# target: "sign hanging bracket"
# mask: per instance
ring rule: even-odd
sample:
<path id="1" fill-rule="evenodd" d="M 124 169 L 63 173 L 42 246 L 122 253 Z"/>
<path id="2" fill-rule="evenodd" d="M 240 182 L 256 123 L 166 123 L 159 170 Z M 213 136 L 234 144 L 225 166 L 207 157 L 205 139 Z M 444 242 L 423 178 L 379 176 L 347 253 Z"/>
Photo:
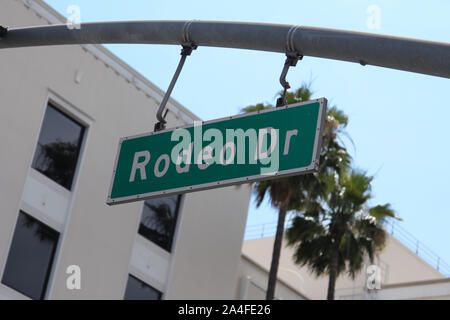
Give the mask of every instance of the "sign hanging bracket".
<path id="1" fill-rule="evenodd" d="M 280 77 L 280 83 L 283 88 L 283 93 L 281 97 L 277 99 L 276 107 L 279 107 L 287 105 L 286 96 L 287 91 L 290 87 L 289 83 L 285 80 L 290 66 L 296 66 L 297 62 L 303 58 L 303 55 L 297 52 L 295 48 L 293 38 L 295 33 L 301 26 L 294 26 L 288 30 L 286 41 L 286 58 Z"/>
<path id="2" fill-rule="evenodd" d="M 168 110 L 165 110 L 169 98 L 185 62 L 187 56 L 191 55 L 192 51 L 196 49 L 198 45 L 196 45 L 191 41 L 189 33 L 189 28 L 192 22 L 193 21 L 189 21 L 184 24 L 182 34 L 182 42 L 181 57 L 177 68 L 174 74 L 167 90 L 162 100 L 157 113 L 156 117 L 158 121 L 154 127 L 154 131 L 159 131 L 165 129 L 165 125 L 166 123 L 165 118 L 167 114 Z"/>

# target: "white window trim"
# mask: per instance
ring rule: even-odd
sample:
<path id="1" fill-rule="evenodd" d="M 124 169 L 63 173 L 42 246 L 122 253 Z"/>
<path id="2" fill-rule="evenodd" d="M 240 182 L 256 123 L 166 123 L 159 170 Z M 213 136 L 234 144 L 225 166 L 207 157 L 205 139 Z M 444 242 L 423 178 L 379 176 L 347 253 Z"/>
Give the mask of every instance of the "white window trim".
<path id="1" fill-rule="evenodd" d="M 144 203 L 140 208 L 140 212 L 137 220 L 137 224 L 135 228 L 136 232 L 132 250 L 131 250 L 127 275 L 126 280 L 128 282 L 128 275 L 131 275 L 137 278 L 151 286 L 162 293 L 161 300 L 165 300 L 166 293 L 168 288 L 173 267 L 173 259 L 181 223 L 181 217 L 184 207 L 184 203 L 186 195 L 182 194 L 179 202 L 177 216 L 176 224 L 171 246 L 171 251 L 169 252 L 163 249 L 156 244 L 139 234 L 138 231 L 141 219 Z M 151 276 L 144 270 L 142 270 L 135 265 L 133 261 L 133 250 L 138 243 L 145 245 L 146 249 L 161 256 L 163 258 L 168 261 L 168 268 L 165 279 L 157 279 Z M 123 296 L 125 295 L 126 287 L 126 282 L 123 292 Z"/>
<path id="2" fill-rule="evenodd" d="M 160 292 L 161 296 L 160 295 L 160 300 L 162 300 L 163 294 L 163 292 L 157 287 L 153 285 L 151 280 L 149 281 L 148 277 L 147 277 L 143 275 L 139 272 L 134 272 L 133 267 L 127 275 L 127 281 L 124 292 L 123 296 L 123 300 L 125 297 L 127 284 L 128 284 L 129 277 L 132 276 L 145 284 L 155 290 L 159 292 Z"/>
<path id="3" fill-rule="evenodd" d="M 172 277 L 173 277 L 173 273 L 175 266 L 175 259 L 177 252 L 179 236 L 182 228 L 182 223 L 183 221 L 182 216 L 184 211 L 185 201 L 188 194 L 182 194 L 179 206 L 176 225 L 174 235 L 172 242 L 171 254 L 169 264 L 169 268 L 168 272 L 165 287 L 161 299 L 165 301 L 170 286 Z"/>
<path id="4" fill-rule="evenodd" d="M 16 214 L 16 218 L 21 210 L 43 223 L 47 225 L 59 233 L 58 243 L 55 251 L 45 294 L 44 299 L 47 299 L 52 296 L 54 285 L 54 278 L 60 259 L 60 251 L 65 238 L 76 192 L 77 190 L 79 174 L 82 168 L 85 156 L 85 150 L 86 150 L 90 134 L 89 133 L 94 122 L 94 119 L 70 103 L 59 95 L 52 88 L 47 88 L 47 95 L 43 109 L 40 125 L 33 144 L 34 148 L 29 161 L 27 177 L 39 175 L 39 180 L 58 193 L 64 193 L 69 196 L 69 203 L 66 214 L 64 226 L 62 226 L 44 213 L 23 203 L 23 189 L 21 199 Z M 72 184 L 70 191 L 61 186 L 32 168 L 32 164 L 34 157 L 46 111 L 49 104 L 84 126 L 83 140 L 80 149 Z M 3 295 L 9 296 L 13 299 L 18 297 L 29 298 L 14 289 L 8 287 L 0 282 L 0 288 Z M 16 219 L 9 237 L 9 252 L 17 225 L 17 218 Z M 7 258 L 5 262 L 2 266 L 1 275 L 3 276 L 7 261 Z"/>
<path id="5" fill-rule="evenodd" d="M 56 93 L 52 88 L 48 88 L 48 92 L 46 102 L 46 108 L 50 102 L 54 108 L 56 108 L 68 116 L 77 121 L 85 127 L 83 136 L 83 140 L 80 149 L 71 189 L 71 196 L 66 216 L 64 228 L 61 230 L 59 239 L 54 258 L 52 267 L 48 281 L 47 291 L 44 299 L 48 299 L 52 297 L 55 285 L 54 278 L 61 259 L 61 249 L 64 243 L 68 228 L 71 215 L 79 184 L 78 182 L 80 173 L 82 169 L 86 155 L 87 146 L 91 135 L 90 133 L 93 123 L 95 122 L 93 118 L 80 109 L 76 107 Z"/>

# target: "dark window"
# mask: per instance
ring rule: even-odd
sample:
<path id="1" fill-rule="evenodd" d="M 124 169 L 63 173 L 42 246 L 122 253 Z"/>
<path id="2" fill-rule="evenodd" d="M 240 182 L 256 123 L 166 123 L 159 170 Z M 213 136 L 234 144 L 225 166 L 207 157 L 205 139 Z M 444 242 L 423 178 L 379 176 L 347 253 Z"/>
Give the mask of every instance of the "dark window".
<path id="1" fill-rule="evenodd" d="M 181 196 L 179 195 L 176 195 L 167 197 L 148 200 L 145 201 L 138 233 L 155 243 L 164 249 L 170 252 L 174 235 L 178 213 Z"/>
<path id="2" fill-rule="evenodd" d="M 46 110 L 33 161 L 32 167 L 64 187 L 70 190 L 71 188 L 84 132 L 84 127 L 61 112 L 49 104 Z"/>
<path id="3" fill-rule="evenodd" d="M 161 300 L 162 293 L 150 286 L 144 282 L 129 274 L 124 300 Z"/>
<path id="4" fill-rule="evenodd" d="M 21 211 L 19 215 L 2 279 L 2 283 L 31 298 L 36 299 L 43 299 L 45 294 L 54 256 L 59 237 L 59 233 L 42 223 L 36 219 Z"/>

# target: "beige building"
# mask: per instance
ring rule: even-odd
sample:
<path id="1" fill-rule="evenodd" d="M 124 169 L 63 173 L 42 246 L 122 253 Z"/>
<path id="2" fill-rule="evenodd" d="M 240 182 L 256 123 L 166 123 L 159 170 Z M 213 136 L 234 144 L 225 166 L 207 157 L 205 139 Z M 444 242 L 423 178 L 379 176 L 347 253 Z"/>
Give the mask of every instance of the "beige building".
<path id="1" fill-rule="evenodd" d="M 0 94 L 1 98 L 0 119 L 0 161 L 2 168 L 0 175 L 0 299 L 95 299 L 154 298 L 226 299 L 235 297 L 240 255 L 250 195 L 249 187 L 231 187 L 195 193 L 146 203 L 138 202 L 109 207 L 106 203 L 118 142 L 121 137 L 152 131 L 157 109 L 164 93 L 101 45 L 75 45 L 1 50 L 0 69 Z M 2 0 L 0 12 L 0 24 L 11 27 L 64 23 L 65 19 L 42 1 Z M 168 127 L 192 123 L 197 117 L 172 99 L 169 103 Z M 76 288 L 77 284 L 73 277 L 79 270 L 81 275 L 81 289 Z M 156 220 L 160 212 L 170 217 L 164 224 Z"/>
<path id="2" fill-rule="evenodd" d="M 0 63 L 0 138 L 0 209 L 0 299 L 264 299 L 268 271 L 274 238 L 243 241 L 250 195 L 249 186 L 231 187 L 109 207 L 106 203 L 118 142 L 121 137 L 152 131 L 157 108 L 163 96 L 162 91 L 101 45 L 75 45 L 66 46 L 2 49 Z M 377 261 L 382 271 L 382 289 L 371 293 L 365 290 L 366 277 L 363 273 L 353 281 L 343 278 L 338 280 L 336 297 L 342 299 L 384 298 L 389 299 L 450 298 L 450 282 L 394 238 L 390 238 L 388 246 Z M 300 268 L 292 262 L 292 249 L 286 247 L 282 253 L 276 295 L 278 299 L 321 299 L 325 297 L 327 280 L 313 278 L 305 268 Z M 65 23 L 64 17 L 40 0 L 2 0 L 0 12 L 0 25 L 15 27 Z M 169 100 L 168 127 L 190 124 L 198 118 L 174 100 Z"/>
<path id="3" fill-rule="evenodd" d="M 339 277 L 336 283 L 335 299 L 450 299 L 450 279 L 446 277 L 395 238 L 389 235 L 386 246 L 373 263 L 379 270 L 380 289 L 369 289 L 367 285 L 368 278 L 372 273 L 366 273 L 366 269 L 371 264 L 367 262 L 361 272 L 353 279 L 343 275 Z M 276 289 L 276 297 L 280 299 L 326 299 L 328 283 L 328 277 L 317 277 L 310 272 L 307 267 L 300 267 L 293 262 L 294 249 L 283 243 L 278 274 L 279 283 Z M 269 237 L 245 241 L 242 251 L 240 274 L 240 286 L 236 295 L 242 299 L 258 299 L 264 297 L 267 286 L 267 277 L 270 266 L 271 256 L 274 238 Z"/>

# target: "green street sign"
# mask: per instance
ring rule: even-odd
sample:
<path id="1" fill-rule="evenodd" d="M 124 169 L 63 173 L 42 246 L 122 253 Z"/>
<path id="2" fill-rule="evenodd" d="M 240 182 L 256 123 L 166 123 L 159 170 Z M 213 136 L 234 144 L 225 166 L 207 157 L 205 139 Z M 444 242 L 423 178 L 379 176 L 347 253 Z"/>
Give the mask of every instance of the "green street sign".
<path id="1" fill-rule="evenodd" d="M 323 98 L 281 107 L 204 122 L 198 121 L 191 125 L 124 138 L 120 140 L 107 204 L 111 205 L 188 192 L 307 173 L 317 170 L 320 153 L 323 126 L 325 118 L 327 100 Z"/>

